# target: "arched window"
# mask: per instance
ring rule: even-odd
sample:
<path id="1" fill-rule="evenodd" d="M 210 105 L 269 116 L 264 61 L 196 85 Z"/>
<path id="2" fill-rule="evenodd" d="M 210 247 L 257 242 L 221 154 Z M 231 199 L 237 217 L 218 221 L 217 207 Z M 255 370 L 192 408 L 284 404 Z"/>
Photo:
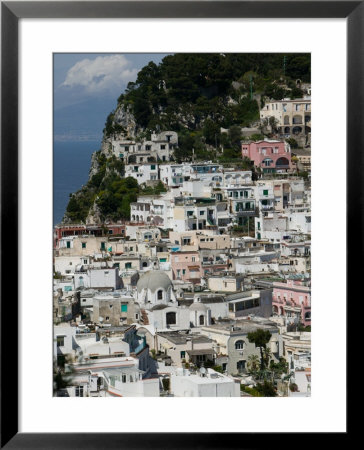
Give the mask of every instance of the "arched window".
<path id="1" fill-rule="evenodd" d="M 158 290 L 157 294 L 157 298 L 158 300 L 162 300 L 163 298 L 163 292 L 162 290 Z"/>
<path id="2" fill-rule="evenodd" d="M 205 319 L 204 315 L 200 315 L 199 318 L 199 323 L 200 325 L 204 325 L 205 323 Z"/>
<path id="3" fill-rule="evenodd" d="M 235 349 L 240 350 L 242 350 L 244 345 L 244 341 L 243 340 L 239 340 L 235 342 Z"/>
<path id="4" fill-rule="evenodd" d="M 296 127 L 293 127 L 292 132 L 294 134 L 298 134 L 302 133 L 302 127 L 298 126 L 294 126 Z"/>
<path id="5" fill-rule="evenodd" d="M 277 159 L 276 163 L 276 167 L 285 166 L 285 167 L 289 166 L 289 161 L 288 159 L 284 157 L 281 157 Z"/>

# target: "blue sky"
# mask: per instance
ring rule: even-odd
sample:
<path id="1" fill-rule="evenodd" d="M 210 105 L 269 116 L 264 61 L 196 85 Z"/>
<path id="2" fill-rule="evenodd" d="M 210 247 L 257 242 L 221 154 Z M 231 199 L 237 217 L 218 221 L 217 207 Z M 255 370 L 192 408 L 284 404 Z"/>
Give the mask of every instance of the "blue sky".
<path id="1" fill-rule="evenodd" d="M 152 60 L 158 65 L 166 54 L 73 54 L 54 54 L 54 137 L 56 141 L 63 140 L 77 141 L 81 139 L 90 140 L 101 140 L 103 130 L 107 115 L 116 107 L 117 99 L 124 90 L 129 81 L 135 81 L 138 71 Z"/>

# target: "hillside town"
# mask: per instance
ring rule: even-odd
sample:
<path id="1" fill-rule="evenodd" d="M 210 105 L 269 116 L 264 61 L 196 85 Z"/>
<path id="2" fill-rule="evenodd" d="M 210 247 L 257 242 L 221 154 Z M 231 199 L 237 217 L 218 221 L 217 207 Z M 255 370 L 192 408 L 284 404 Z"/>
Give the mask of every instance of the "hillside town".
<path id="1" fill-rule="evenodd" d="M 251 170 L 242 170 L 210 161 L 173 163 L 174 150 L 178 147 L 178 133 L 171 131 L 153 133 L 150 140 L 112 139 L 112 153 L 125 164 L 125 177 L 132 177 L 140 184 L 151 186 L 161 182 L 165 189 L 157 195 L 142 195 L 130 204 L 130 221 L 97 223 L 61 223 L 54 227 L 54 316 L 55 396 L 91 396 L 177 396 L 309 396 L 311 387 L 311 341 L 310 249 L 311 221 L 309 164 L 301 162 L 284 138 L 301 134 L 308 139 L 304 127 L 310 125 L 311 100 L 307 97 L 287 104 L 294 107 L 294 112 L 278 115 L 285 107 L 284 102 L 268 103 L 260 113 L 263 121 L 271 107 L 277 119 L 277 138 L 253 141 L 246 137 L 241 143 L 241 157 L 250 159 L 259 173 L 255 180 Z M 307 176 L 299 176 L 299 163 Z"/>
<path id="2" fill-rule="evenodd" d="M 196 89 L 185 88 L 184 94 L 194 96 L 197 90 L 204 95 L 187 103 L 181 98 L 182 79 L 171 71 L 178 62 L 207 65 L 212 57 L 220 69 L 231 63 L 231 80 L 246 66 L 246 57 L 222 54 L 214 56 L 178 55 L 165 57 L 161 66 L 149 64 L 119 98 L 117 108 L 107 118 L 100 150 L 92 154 L 88 183 L 71 195 L 62 221 L 54 226 L 53 244 L 54 252 L 53 320 L 54 338 L 53 393 L 60 397 L 311 397 L 311 86 L 309 82 L 284 76 L 268 85 L 262 73 L 247 72 L 236 81 L 221 81 L 219 71 L 201 79 L 197 68 Z M 290 70 L 294 75 L 297 66 L 307 81 L 309 58 L 292 55 Z M 250 55 L 251 61 L 270 61 L 267 67 L 279 67 L 281 56 Z M 166 98 L 178 105 L 178 113 L 165 106 Z M 218 113 L 218 102 L 225 107 L 223 115 Z M 206 116 L 199 120 L 203 105 Z M 288 60 L 283 58 L 283 74 Z M 145 104 L 155 105 L 147 110 Z"/>

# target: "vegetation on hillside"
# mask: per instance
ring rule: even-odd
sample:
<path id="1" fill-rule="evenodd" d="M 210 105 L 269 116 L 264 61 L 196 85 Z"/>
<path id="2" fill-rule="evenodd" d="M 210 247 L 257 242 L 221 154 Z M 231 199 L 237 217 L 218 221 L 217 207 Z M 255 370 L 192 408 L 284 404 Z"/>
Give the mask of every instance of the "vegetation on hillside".
<path id="1" fill-rule="evenodd" d="M 66 211 L 66 218 L 72 223 L 85 222 L 87 217 L 95 206 L 100 216 L 101 220 L 109 219 L 114 221 L 130 219 L 130 203 L 137 201 L 138 195 L 158 195 L 167 190 L 161 181 L 154 186 L 140 186 L 134 178 L 130 177 L 124 178 L 124 164 L 113 156 L 109 158 L 99 151 L 96 155 L 97 172 L 89 179 L 88 183 L 75 193 L 70 195 L 70 199 Z"/>
<path id="2" fill-rule="evenodd" d="M 236 130 L 249 126 L 259 120 L 259 110 L 267 99 L 297 98 L 304 94 L 296 85 L 296 79 L 306 82 L 310 82 L 310 54 L 185 54 L 167 55 L 158 66 L 152 61 L 139 71 L 136 81 L 128 83 L 126 90 L 118 99 L 117 108 L 128 108 L 133 113 L 139 133 L 148 137 L 153 130 L 172 130 L 179 133 L 179 147 L 175 156 L 177 162 L 191 160 L 193 152 L 195 160 L 217 159 L 238 159 L 236 155 L 232 158 L 232 154 L 236 152 Z M 115 116 L 111 111 L 106 122 L 104 131 L 106 138 L 114 133 L 123 131 L 123 127 L 114 120 Z M 229 131 L 222 134 L 221 127 Z M 221 154 L 216 154 L 218 148 Z"/>
<path id="3" fill-rule="evenodd" d="M 248 126 L 259 120 L 259 111 L 267 98 L 278 99 L 285 97 L 300 97 L 302 93 L 296 84 L 297 78 L 306 83 L 310 81 L 310 54 L 181 54 L 167 55 L 158 66 L 152 61 L 139 71 L 136 81 L 128 83 L 127 87 L 118 99 L 117 108 L 125 108 L 131 111 L 134 117 L 139 137 L 150 138 L 150 133 L 154 130 L 160 131 L 171 130 L 179 133 L 179 147 L 175 150 L 174 159 L 178 162 L 194 160 L 216 160 L 223 164 L 235 164 L 237 168 L 252 170 L 250 161 L 241 159 L 240 142 L 242 138 L 241 127 Z M 101 219 L 129 219 L 130 211 L 130 203 L 136 200 L 138 193 L 157 194 L 164 191 L 163 184 L 153 188 L 140 188 L 135 179 L 124 179 L 124 168 L 122 163 L 114 157 L 108 158 L 103 152 L 98 152 L 95 172 L 86 185 L 70 197 L 65 216 L 72 222 L 84 222 L 92 208 L 96 207 Z M 126 133 L 125 128 L 115 120 L 116 114 L 113 110 L 107 117 L 103 136 L 107 138 L 119 133 Z"/>
<path id="4" fill-rule="evenodd" d="M 70 199 L 66 211 L 66 216 L 69 221 L 74 222 L 84 222 L 95 204 L 98 208 L 102 218 L 111 218 L 116 219 L 129 218 L 130 212 L 130 202 L 136 200 L 139 190 L 137 182 L 132 177 L 124 178 L 124 164 L 114 156 L 107 158 L 100 150 L 96 154 L 95 162 L 97 170 L 95 174 L 91 176 L 87 184 L 74 194 L 70 194 Z"/>

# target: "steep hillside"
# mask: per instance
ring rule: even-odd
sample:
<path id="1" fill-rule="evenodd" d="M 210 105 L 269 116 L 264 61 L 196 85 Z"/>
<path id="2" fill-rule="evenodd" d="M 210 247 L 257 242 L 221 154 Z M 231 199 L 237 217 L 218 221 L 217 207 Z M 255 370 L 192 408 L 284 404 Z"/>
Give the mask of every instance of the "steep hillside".
<path id="1" fill-rule="evenodd" d="M 178 162 L 191 160 L 193 148 L 196 160 L 217 159 L 224 161 L 241 161 L 240 152 L 241 127 L 255 125 L 259 120 L 259 110 L 267 99 L 297 98 L 304 94 L 296 86 L 296 79 L 306 82 L 310 82 L 310 54 L 177 54 L 166 56 L 159 65 L 151 62 L 139 71 L 136 82 L 130 82 L 118 99 L 116 109 L 109 114 L 106 120 L 102 145 L 100 151 L 92 157 L 89 181 L 86 186 L 72 196 L 68 205 L 65 217 L 65 221 L 85 221 L 88 216 L 94 220 L 129 218 L 129 203 L 134 201 L 141 190 L 134 179 L 124 179 L 124 171 L 122 163 L 112 156 L 111 140 L 119 138 L 150 139 L 151 132 L 171 130 L 179 133 L 179 147 L 175 152 L 175 158 Z M 221 133 L 221 128 L 228 131 Z"/>

